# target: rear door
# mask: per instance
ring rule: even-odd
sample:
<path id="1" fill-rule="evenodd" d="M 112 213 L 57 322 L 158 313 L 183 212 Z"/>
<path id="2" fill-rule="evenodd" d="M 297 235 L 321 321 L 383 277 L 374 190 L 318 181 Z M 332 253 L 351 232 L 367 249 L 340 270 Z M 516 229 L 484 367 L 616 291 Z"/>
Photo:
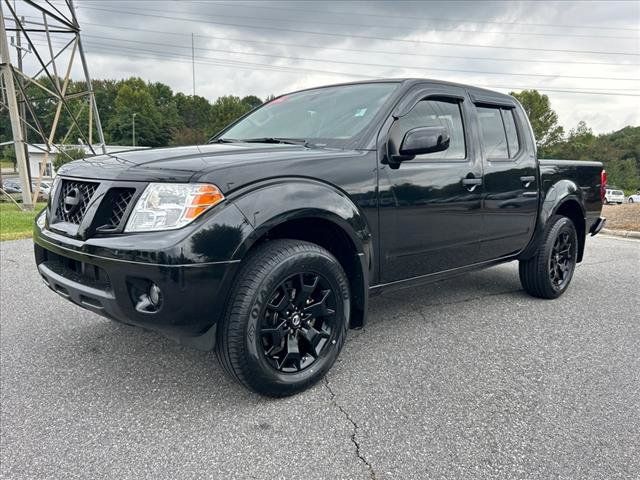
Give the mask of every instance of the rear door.
<path id="1" fill-rule="evenodd" d="M 442 152 L 418 155 L 412 160 L 401 163 L 397 169 L 383 163 L 383 154 L 379 166 L 379 203 L 381 266 L 381 278 L 384 283 L 425 275 L 475 263 L 480 255 L 482 176 L 481 158 L 477 146 L 477 137 L 471 122 L 472 106 L 464 88 L 426 84 L 409 92 L 396 110 L 397 118 L 390 118 L 380 135 L 386 140 L 391 124 L 398 122 L 403 133 L 417 127 L 436 126 L 447 126 L 451 140 L 450 147 Z"/>
<path id="2" fill-rule="evenodd" d="M 533 141 L 527 130 L 524 115 L 515 103 L 510 103 L 508 99 L 501 98 L 493 103 L 490 98 L 474 102 L 482 152 L 484 176 L 482 249 L 482 260 L 491 260 L 517 253 L 527 245 L 533 233 L 537 216 L 539 181 Z"/>

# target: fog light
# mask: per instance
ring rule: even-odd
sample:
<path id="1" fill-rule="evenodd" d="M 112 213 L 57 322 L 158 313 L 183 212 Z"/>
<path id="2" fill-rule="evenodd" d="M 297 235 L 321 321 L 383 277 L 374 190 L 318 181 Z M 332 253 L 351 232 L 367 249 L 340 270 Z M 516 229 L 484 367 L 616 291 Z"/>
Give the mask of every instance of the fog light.
<path id="1" fill-rule="evenodd" d="M 161 291 L 159 287 L 155 284 L 152 284 L 150 288 L 148 293 L 149 299 L 153 305 L 157 307 L 160 304 L 161 300 Z"/>
<path id="2" fill-rule="evenodd" d="M 155 313 L 160 309 L 162 301 L 162 294 L 160 288 L 152 282 L 147 292 L 148 293 L 144 293 L 138 297 L 138 300 L 135 306 L 136 310 L 141 312 L 148 313 Z"/>

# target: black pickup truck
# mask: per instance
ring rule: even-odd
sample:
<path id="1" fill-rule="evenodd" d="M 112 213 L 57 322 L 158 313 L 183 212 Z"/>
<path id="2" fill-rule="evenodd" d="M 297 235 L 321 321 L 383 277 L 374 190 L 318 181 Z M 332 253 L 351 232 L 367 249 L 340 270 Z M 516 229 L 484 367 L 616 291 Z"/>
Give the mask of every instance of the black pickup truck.
<path id="1" fill-rule="evenodd" d="M 504 262 L 518 260 L 522 286 L 533 296 L 551 299 L 565 292 L 583 255 L 587 233 L 597 234 L 605 222 L 600 216 L 607 179 L 600 162 L 538 160 L 532 130 L 521 105 L 511 96 L 468 86 L 418 79 L 394 79 L 327 86 L 283 95 L 253 110 L 203 145 L 112 154 L 69 163 L 59 170 L 46 210 L 36 219 L 34 237 L 37 268 L 48 287 L 80 306 L 114 320 L 157 330 L 195 348 L 215 351 L 225 370 L 242 384 L 264 395 L 281 396 L 298 392 L 322 378 L 335 361 L 345 341 L 347 330 L 365 325 L 369 295 L 387 290 L 438 280 Z"/>

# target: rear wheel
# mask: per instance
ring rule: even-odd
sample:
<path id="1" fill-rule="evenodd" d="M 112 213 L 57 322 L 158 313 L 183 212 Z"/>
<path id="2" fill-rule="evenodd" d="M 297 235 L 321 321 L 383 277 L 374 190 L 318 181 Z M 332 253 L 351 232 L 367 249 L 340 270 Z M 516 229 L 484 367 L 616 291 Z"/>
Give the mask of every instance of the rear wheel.
<path id="1" fill-rule="evenodd" d="M 340 264 L 330 252 L 312 243 L 294 240 L 272 240 L 259 247 L 248 256 L 231 293 L 226 314 L 218 330 L 216 353 L 223 367 L 232 377 L 252 390 L 268 396 L 286 396 L 304 390 L 321 379 L 334 363 L 344 343 L 350 314 L 350 298 L 347 278 Z"/>
<path id="2" fill-rule="evenodd" d="M 565 292 L 571 281 L 577 261 L 578 240 L 575 226 L 569 218 L 555 214 L 548 221 L 544 236 L 536 254 L 531 259 L 519 261 L 519 273 L 522 286 L 532 296 L 549 299 L 557 298 Z"/>
<path id="3" fill-rule="evenodd" d="M 629 198 L 628 201 L 628 203 L 634 203 L 634 202 L 633 198 Z"/>

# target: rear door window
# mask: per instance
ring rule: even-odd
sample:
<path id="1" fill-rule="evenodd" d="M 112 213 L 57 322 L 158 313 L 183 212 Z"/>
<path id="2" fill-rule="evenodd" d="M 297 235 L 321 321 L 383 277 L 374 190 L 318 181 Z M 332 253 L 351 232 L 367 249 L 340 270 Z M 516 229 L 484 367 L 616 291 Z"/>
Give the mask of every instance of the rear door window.
<path id="1" fill-rule="evenodd" d="M 509 152 L 506 133 L 501 114 L 500 108 L 484 107 L 477 107 L 478 116 L 485 154 L 485 158 L 500 159 L 509 159 Z"/>
<path id="2" fill-rule="evenodd" d="M 514 113 L 512 109 L 501 109 L 502 116 L 506 133 L 509 158 L 514 158 L 520 150 L 520 148 L 517 129 L 514 116 Z"/>

